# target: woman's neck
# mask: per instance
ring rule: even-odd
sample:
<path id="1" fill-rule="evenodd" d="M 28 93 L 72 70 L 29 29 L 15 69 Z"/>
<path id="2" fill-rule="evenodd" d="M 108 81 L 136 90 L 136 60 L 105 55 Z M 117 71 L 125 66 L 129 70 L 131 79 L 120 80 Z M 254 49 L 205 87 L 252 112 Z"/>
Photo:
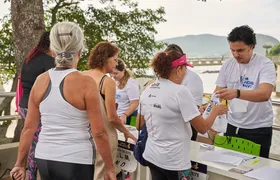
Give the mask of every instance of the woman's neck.
<path id="1" fill-rule="evenodd" d="M 45 55 L 46 53 L 47 55 L 52 57 L 53 55 L 51 51 L 49 50 L 44 51 Z"/>
<path id="2" fill-rule="evenodd" d="M 177 76 L 176 78 L 176 75 L 169 75 L 171 76 L 167 79 L 176 84 L 180 84 L 179 85 L 183 82 L 179 80 Z"/>
<path id="3" fill-rule="evenodd" d="M 70 65 L 71 66 L 66 66 L 58 65 L 54 68 L 61 69 L 69 69 L 74 68 L 74 67 Z"/>
<path id="4" fill-rule="evenodd" d="M 105 68 L 96 68 L 91 70 L 104 74 L 110 73 L 108 72 L 107 72 Z"/>

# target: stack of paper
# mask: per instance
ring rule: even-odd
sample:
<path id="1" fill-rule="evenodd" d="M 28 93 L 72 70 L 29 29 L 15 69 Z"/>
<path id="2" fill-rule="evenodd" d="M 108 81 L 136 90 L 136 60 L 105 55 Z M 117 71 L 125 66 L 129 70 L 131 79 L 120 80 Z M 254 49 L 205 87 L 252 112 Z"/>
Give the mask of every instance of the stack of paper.
<path id="1" fill-rule="evenodd" d="M 266 166 L 263 167 L 252 171 L 251 171 L 245 174 L 244 175 L 248 177 L 254 178 L 258 180 L 275 180 L 280 179 L 280 169 L 273 168 Z"/>
<path id="2" fill-rule="evenodd" d="M 213 162 L 220 163 L 233 166 L 239 166 L 243 161 L 251 158 L 251 157 L 240 153 L 227 150 L 223 149 L 215 151 L 205 153 L 202 157 L 202 160 L 207 161 Z"/>

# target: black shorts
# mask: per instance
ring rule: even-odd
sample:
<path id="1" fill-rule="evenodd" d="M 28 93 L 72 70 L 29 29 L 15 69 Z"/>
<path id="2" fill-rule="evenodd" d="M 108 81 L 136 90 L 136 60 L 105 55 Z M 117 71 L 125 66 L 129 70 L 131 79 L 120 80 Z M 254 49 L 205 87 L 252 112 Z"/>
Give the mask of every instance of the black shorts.
<path id="1" fill-rule="evenodd" d="M 37 164 L 40 174 L 41 180 L 93 180 L 94 174 L 94 165 L 90 165 L 80 164 L 61 162 L 48 160 L 36 159 Z"/>
<path id="2" fill-rule="evenodd" d="M 147 161 L 148 166 L 151 172 L 152 178 L 152 180 L 191 180 L 193 179 L 191 175 L 191 171 L 190 169 L 179 171 L 169 170 L 163 169 Z"/>
<path id="3" fill-rule="evenodd" d="M 247 129 L 239 128 L 237 131 L 237 127 L 234 126 L 230 124 L 228 124 L 226 134 L 225 132 L 225 136 L 230 136 L 243 138 L 254 142 L 261 145 L 260 156 L 263 157 L 268 158 L 272 139 L 272 127 L 268 127 L 252 129 Z"/>

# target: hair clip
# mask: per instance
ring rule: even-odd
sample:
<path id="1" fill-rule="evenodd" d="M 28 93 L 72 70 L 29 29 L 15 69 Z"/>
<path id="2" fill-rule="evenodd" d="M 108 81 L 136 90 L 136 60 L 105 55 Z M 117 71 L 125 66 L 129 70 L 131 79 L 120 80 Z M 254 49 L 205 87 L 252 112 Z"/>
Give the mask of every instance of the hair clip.
<path id="1" fill-rule="evenodd" d="M 73 53 L 71 52 L 63 52 L 56 55 L 64 58 L 72 58 L 73 57 Z"/>
<path id="2" fill-rule="evenodd" d="M 67 35 L 72 36 L 72 32 L 68 33 L 58 33 L 58 36 L 69 36 Z"/>

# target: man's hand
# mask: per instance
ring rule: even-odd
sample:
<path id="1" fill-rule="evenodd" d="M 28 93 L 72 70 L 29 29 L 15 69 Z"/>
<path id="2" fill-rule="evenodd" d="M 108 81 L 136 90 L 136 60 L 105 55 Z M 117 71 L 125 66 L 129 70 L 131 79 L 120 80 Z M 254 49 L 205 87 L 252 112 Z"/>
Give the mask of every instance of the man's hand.
<path id="1" fill-rule="evenodd" d="M 226 89 L 222 89 L 215 92 L 215 93 L 217 96 L 218 97 L 225 100 L 231 100 L 237 97 L 237 89 L 224 88 Z"/>

